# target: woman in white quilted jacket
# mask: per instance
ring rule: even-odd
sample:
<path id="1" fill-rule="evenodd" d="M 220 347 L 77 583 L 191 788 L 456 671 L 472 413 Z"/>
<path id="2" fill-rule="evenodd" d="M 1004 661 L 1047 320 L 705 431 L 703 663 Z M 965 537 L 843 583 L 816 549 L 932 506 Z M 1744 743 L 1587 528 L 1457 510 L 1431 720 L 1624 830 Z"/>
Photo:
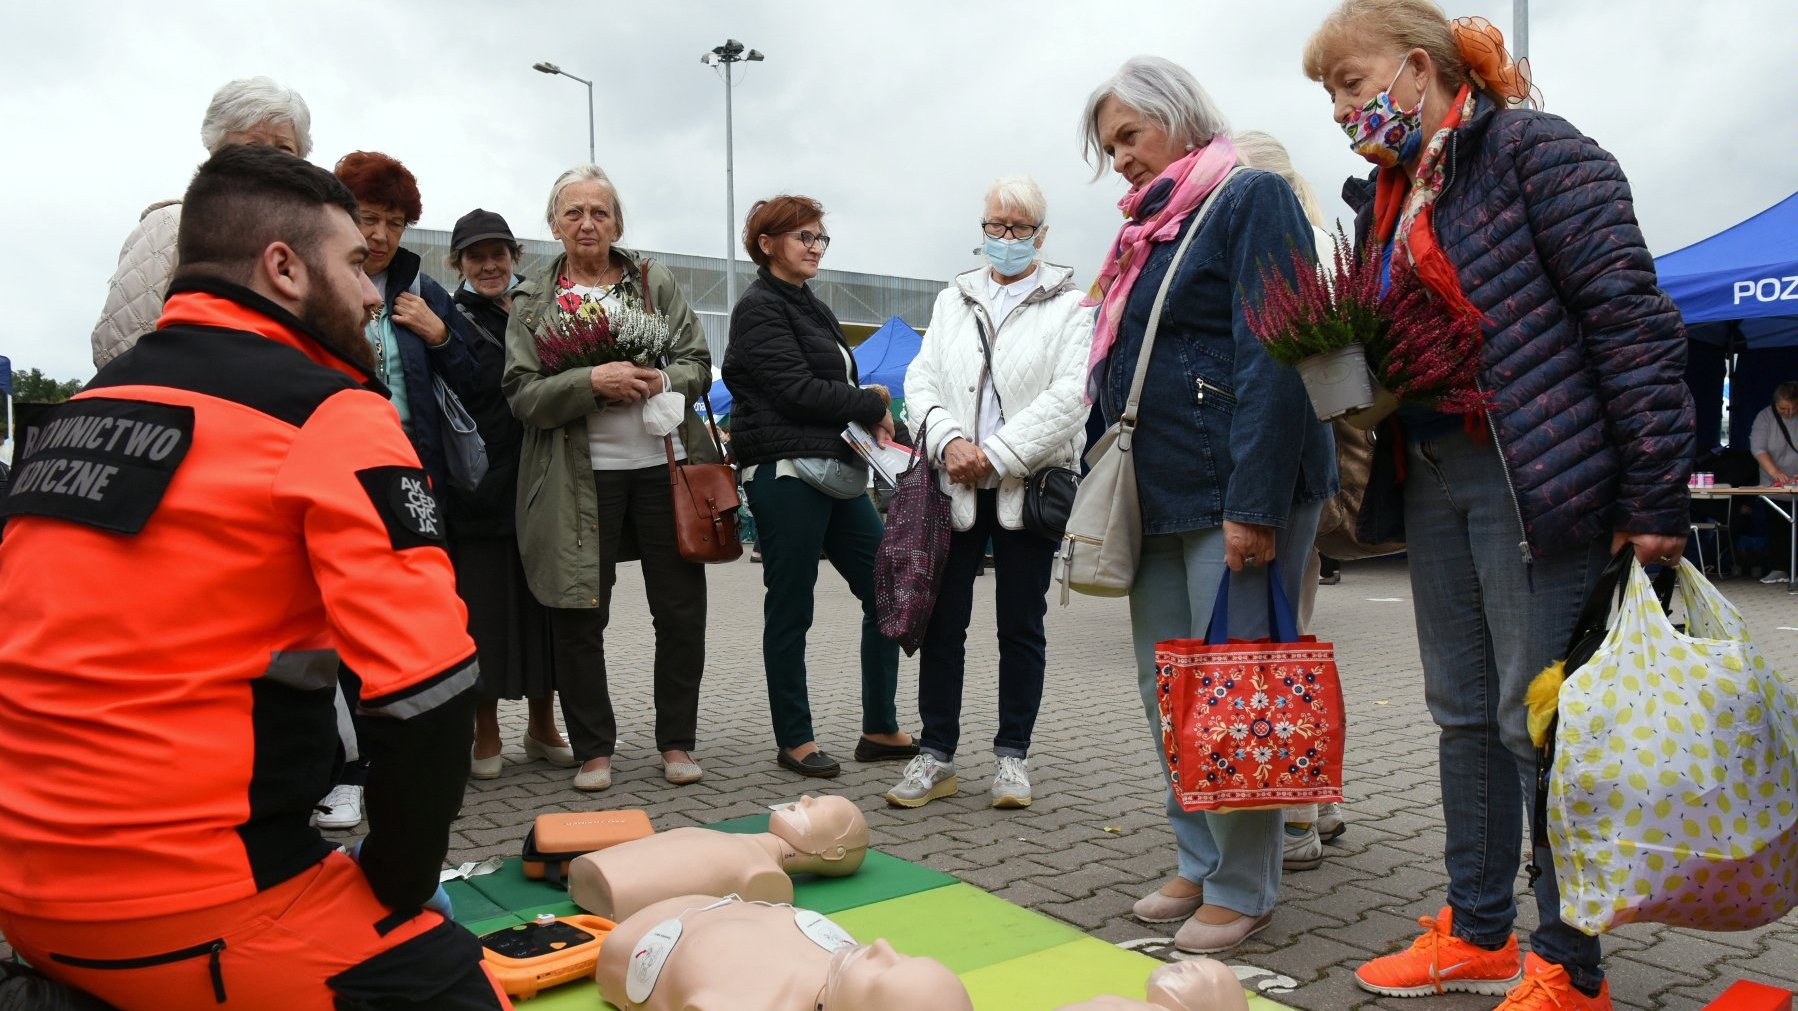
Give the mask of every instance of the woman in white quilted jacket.
<path id="1" fill-rule="evenodd" d="M 1092 309 L 1083 308 L 1070 269 L 1041 261 L 1046 203 L 1040 187 L 1026 175 L 996 180 L 986 195 L 982 222 L 984 266 L 958 276 L 938 297 L 921 350 L 906 374 L 907 412 L 920 448 L 928 454 L 953 502 L 953 534 L 942 586 L 921 651 L 918 698 L 923 727 L 919 752 L 886 798 L 893 806 L 913 808 L 958 792 L 956 756 L 965 669 L 965 640 L 973 606 L 974 586 L 989 540 L 993 547 L 998 641 L 998 730 L 993 743 L 997 766 L 990 790 L 995 808 L 1020 808 L 1032 802 L 1026 757 L 1043 690 L 1046 648 L 1044 621 L 1055 543 L 1023 528 L 1025 485 L 1032 474 L 1049 467 L 1075 467 L 1084 439 L 1084 387 L 1092 327 Z"/>
<path id="2" fill-rule="evenodd" d="M 152 330 L 161 314 L 166 290 L 177 263 L 176 244 L 181 208 L 179 199 L 151 204 L 124 242 L 115 271 L 109 280 L 104 309 L 91 337 L 96 370 L 131 347 L 140 336 Z M 210 156 L 230 144 L 265 144 L 304 158 L 311 150 L 309 109 L 298 93 L 265 76 L 233 80 L 215 91 L 201 124 L 201 139 Z"/>

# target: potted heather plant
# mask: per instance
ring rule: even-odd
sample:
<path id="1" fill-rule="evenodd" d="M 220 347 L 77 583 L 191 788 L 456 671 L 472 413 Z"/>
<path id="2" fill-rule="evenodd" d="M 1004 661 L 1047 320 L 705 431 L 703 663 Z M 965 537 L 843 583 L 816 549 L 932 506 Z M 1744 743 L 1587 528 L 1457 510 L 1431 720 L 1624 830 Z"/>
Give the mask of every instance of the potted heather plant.
<path id="1" fill-rule="evenodd" d="M 1302 251 L 1294 251 L 1292 277 L 1267 267 L 1262 274 L 1264 295 L 1259 304 L 1245 308 L 1246 323 L 1274 359 L 1299 371 L 1320 421 L 1342 418 L 1357 428 L 1370 429 L 1405 402 L 1449 413 L 1485 410 L 1490 403 L 1477 382 L 1481 336 L 1478 318 L 1447 312 L 1411 269 L 1397 269 L 1385 291 L 1381 291 L 1379 257 L 1355 253 L 1345 235 L 1338 229 L 1331 263 L 1315 263 Z"/>
<path id="2" fill-rule="evenodd" d="M 593 300 L 578 301 L 565 305 L 536 336 L 536 349 L 546 372 L 559 373 L 576 368 L 588 368 L 614 362 L 626 362 L 643 366 L 654 366 L 666 357 L 673 343 L 668 320 L 663 313 L 646 311 L 635 299 L 607 311 Z"/>
<path id="3" fill-rule="evenodd" d="M 1368 345 L 1376 340 L 1381 328 L 1378 265 L 1352 255 L 1349 242 L 1339 229 L 1334 239 L 1334 254 L 1330 263 L 1315 262 L 1303 249 L 1291 251 L 1291 277 L 1269 265 L 1261 271 L 1263 296 L 1259 304 L 1245 307 L 1245 322 L 1274 360 L 1298 370 L 1320 421 L 1371 410 L 1383 400 L 1369 366 Z"/>

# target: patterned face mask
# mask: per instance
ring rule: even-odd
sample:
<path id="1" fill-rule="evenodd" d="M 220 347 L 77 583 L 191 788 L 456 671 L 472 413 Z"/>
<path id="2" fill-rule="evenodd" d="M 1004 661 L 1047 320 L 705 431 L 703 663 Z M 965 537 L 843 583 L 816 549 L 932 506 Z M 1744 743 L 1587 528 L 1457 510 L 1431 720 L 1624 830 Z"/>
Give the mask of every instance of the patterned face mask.
<path id="1" fill-rule="evenodd" d="M 1391 83 L 1360 110 L 1352 113 L 1342 128 L 1351 140 L 1351 149 L 1365 159 L 1381 167 L 1388 168 L 1407 163 L 1418 154 L 1422 140 L 1422 112 L 1427 86 L 1414 107 L 1408 111 L 1399 109 L 1391 94 L 1391 88 L 1402 74 L 1405 68 L 1402 63 Z"/>

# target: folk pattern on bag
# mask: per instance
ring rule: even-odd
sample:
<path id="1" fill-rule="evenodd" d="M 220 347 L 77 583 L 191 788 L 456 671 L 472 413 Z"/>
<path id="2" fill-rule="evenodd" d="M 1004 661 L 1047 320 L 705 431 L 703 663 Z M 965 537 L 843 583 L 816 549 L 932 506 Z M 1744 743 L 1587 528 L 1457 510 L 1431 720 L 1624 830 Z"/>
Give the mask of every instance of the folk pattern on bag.
<path id="1" fill-rule="evenodd" d="M 1335 683 L 1333 651 L 1283 648 L 1279 660 L 1268 660 L 1265 645 L 1245 644 L 1241 651 L 1211 649 L 1198 658 L 1163 649 L 1157 656 L 1161 728 L 1172 787 L 1188 804 L 1266 806 L 1340 800 L 1341 721 L 1328 702 L 1324 687 Z"/>
<path id="2" fill-rule="evenodd" d="M 1690 635 L 1673 629 L 1638 569 L 1604 646 L 1568 678 L 1561 692 L 1559 737 L 1549 792 L 1549 835 L 1562 894 L 1562 918 L 1591 934 L 1632 922 L 1649 921 L 1714 930 L 1748 930 L 1779 918 L 1798 901 L 1798 719 L 1792 694 L 1750 641 L 1742 616 L 1687 563 L 1680 568 Z"/>

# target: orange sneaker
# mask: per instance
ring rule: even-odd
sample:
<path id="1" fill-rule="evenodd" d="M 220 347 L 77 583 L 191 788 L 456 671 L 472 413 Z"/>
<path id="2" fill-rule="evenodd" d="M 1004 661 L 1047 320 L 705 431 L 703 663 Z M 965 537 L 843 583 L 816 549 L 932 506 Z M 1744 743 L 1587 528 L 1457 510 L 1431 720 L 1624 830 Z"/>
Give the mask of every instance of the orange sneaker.
<path id="1" fill-rule="evenodd" d="M 1495 1011 L 1613 1011 L 1607 981 L 1602 984 L 1597 997 L 1588 997 L 1572 985 L 1569 975 L 1563 966 L 1543 960 L 1532 952 L 1525 957 L 1525 981 L 1507 993 L 1506 998 Z"/>
<path id="2" fill-rule="evenodd" d="M 1414 997 L 1456 992 L 1492 995 L 1504 994 L 1526 982 L 1514 933 L 1503 948 L 1495 951 L 1485 949 L 1452 935 L 1452 909 L 1445 907 L 1437 918 L 1421 917 L 1419 922 L 1426 930 L 1405 952 L 1376 958 L 1355 971 L 1358 984 L 1368 991 L 1394 997 Z"/>

